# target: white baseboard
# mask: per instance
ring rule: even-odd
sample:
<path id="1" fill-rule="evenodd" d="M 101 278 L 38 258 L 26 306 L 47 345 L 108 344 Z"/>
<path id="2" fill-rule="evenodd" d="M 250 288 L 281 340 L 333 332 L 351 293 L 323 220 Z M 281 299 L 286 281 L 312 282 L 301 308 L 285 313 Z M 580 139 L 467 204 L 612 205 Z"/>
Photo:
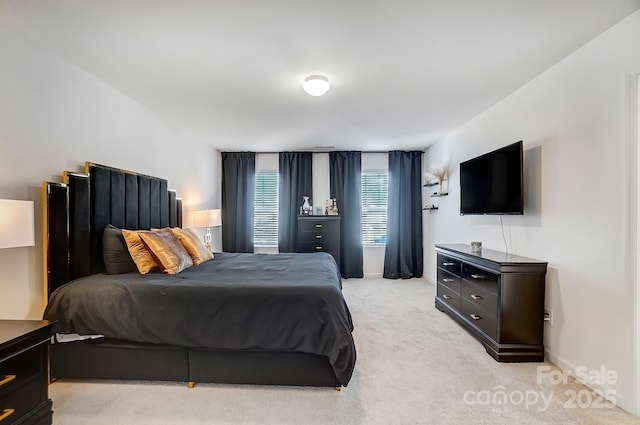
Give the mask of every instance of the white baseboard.
<path id="1" fill-rule="evenodd" d="M 425 275 L 424 274 L 422 278 L 429 283 L 429 284 L 434 285 L 437 283 L 430 278 Z"/>
<path id="2" fill-rule="evenodd" d="M 623 396 L 616 391 L 615 385 L 604 385 L 597 383 L 593 383 L 583 382 L 585 386 L 597 392 L 609 401 L 624 410 L 635 415 L 627 406 Z M 545 348 L 545 359 L 550 363 L 556 366 L 560 369 L 567 372 L 571 376 L 575 378 L 577 375 L 576 370 L 578 366 L 556 355 Z M 615 400 L 605 396 L 610 393 L 615 394 Z"/>

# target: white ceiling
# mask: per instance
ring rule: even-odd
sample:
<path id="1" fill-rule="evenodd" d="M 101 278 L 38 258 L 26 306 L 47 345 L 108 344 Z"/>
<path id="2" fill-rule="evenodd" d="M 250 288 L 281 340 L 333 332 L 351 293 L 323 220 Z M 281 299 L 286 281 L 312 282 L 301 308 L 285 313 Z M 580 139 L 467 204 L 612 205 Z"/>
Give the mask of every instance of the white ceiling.
<path id="1" fill-rule="evenodd" d="M 640 0 L 312 0 L 165 1 L 139 0 L 0 0 L 0 16 L 6 25 L 43 47 L 51 50 L 145 106 L 174 125 L 200 132 L 216 147 L 226 150 L 276 151 L 331 146 L 341 149 L 381 150 L 394 149 L 422 149 L 434 143 L 640 7 Z M 324 97 L 310 97 L 300 88 L 305 75 L 325 74 L 333 86 Z"/>

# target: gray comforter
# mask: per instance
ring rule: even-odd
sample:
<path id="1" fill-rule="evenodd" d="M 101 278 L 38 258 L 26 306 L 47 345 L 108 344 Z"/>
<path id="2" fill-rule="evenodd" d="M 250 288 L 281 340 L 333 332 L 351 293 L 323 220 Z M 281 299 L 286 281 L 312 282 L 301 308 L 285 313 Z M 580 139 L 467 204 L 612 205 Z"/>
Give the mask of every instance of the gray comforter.
<path id="1" fill-rule="evenodd" d="M 134 273 L 119 275 L 93 275 L 70 282 L 53 293 L 44 314 L 45 319 L 57 321 L 54 328 L 56 333 L 98 334 L 122 340 L 188 347 L 237 350 L 299 351 L 327 356 L 340 383 L 346 386 L 352 375 L 356 357 L 355 348 L 351 333 L 353 329 L 350 313 L 341 291 L 341 283 L 335 262 L 329 254 L 241 254 L 219 253 L 215 259 L 172 276 L 156 273 L 145 275 Z"/>

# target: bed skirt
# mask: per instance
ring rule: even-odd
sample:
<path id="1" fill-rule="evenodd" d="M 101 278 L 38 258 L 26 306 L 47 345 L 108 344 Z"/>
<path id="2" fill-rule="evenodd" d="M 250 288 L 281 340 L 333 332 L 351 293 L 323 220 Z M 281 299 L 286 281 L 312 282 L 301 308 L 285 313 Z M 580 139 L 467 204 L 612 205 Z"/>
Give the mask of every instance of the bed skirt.
<path id="1" fill-rule="evenodd" d="M 241 351 L 194 349 L 161 345 L 133 343 L 119 340 L 102 339 L 51 344 L 50 374 L 52 379 L 71 379 L 90 380 L 94 379 L 180 381 L 198 383 L 214 383 L 335 387 L 341 387 L 327 358 L 319 355 L 297 352 L 257 351 Z"/>

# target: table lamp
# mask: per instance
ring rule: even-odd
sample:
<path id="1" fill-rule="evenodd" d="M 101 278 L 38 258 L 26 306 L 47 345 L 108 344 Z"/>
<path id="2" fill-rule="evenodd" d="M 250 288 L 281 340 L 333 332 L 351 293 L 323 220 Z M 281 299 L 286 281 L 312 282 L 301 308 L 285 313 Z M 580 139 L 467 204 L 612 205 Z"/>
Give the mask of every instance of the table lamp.
<path id="1" fill-rule="evenodd" d="M 194 227 L 199 228 L 205 228 L 206 230 L 204 238 L 204 243 L 207 249 L 211 250 L 211 233 L 210 228 L 213 227 L 221 226 L 221 209 L 207 209 L 205 210 L 194 211 Z"/>
<path id="2" fill-rule="evenodd" d="M 24 201 L 0 199 L 0 249 L 31 246 L 35 245 L 34 232 L 34 205 L 32 201 Z"/>

